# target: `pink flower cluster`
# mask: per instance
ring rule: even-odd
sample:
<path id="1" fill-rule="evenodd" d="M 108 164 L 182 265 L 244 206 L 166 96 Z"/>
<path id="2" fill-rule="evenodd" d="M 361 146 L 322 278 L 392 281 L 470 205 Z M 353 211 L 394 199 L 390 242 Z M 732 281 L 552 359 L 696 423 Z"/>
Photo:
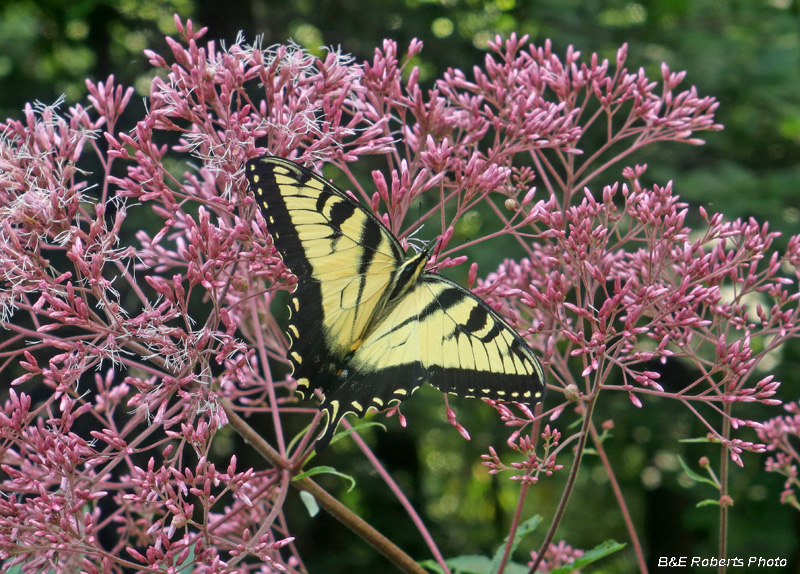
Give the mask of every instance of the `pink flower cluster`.
<path id="1" fill-rule="evenodd" d="M 528 484 L 535 484 L 539 479 L 539 475 L 551 476 L 555 472 L 563 469 L 563 465 L 556 464 L 556 454 L 561 436 L 560 432 L 551 428 L 547 425 L 541 435 L 544 452 L 541 456 L 537 456 L 533 442 L 529 436 L 520 436 L 518 432 L 514 432 L 508 441 L 508 445 L 514 450 L 518 450 L 527 457 L 523 462 L 513 462 L 508 466 L 502 463 L 494 447 L 489 447 L 489 455 L 482 455 L 483 465 L 489 468 L 489 474 L 495 474 L 507 470 L 524 473 L 511 475 L 510 480 Z M 498 404 L 493 405 L 501 411 L 508 410 L 505 406 Z"/>
<path id="2" fill-rule="evenodd" d="M 574 548 L 562 541 L 557 544 L 550 544 L 537 568 L 537 572 L 542 572 L 546 573 L 560 567 L 568 565 L 584 555 L 584 551 Z M 539 553 L 533 552 L 531 553 L 533 560 L 527 566 L 534 565 Z M 579 572 L 579 570 L 574 570 L 571 572 Z"/>
<path id="3" fill-rule="evenodd" d="M 776 235 L 754 221 L 725 223 L 720 215 L 704 216 L 708 227 L 692 236 L 685 222 L 688 211 L 672 192 L 672 185 L 643 189 L 638 180 L 644 169 L 626 170 L 631 182 L 604 188 L 602 202 L 587 192 L 581 202 L 562 211 L 555 195 L 532 206 L 528 221 L 540 229 L 543 240 L 530 245 L 530 257 L 506 262 L 476 289 L 506 314 L 519 318 L 517 328 L 550 335 L 531 339 L 540 348 L 557 383 L 565 392 L 565 401 L 552 407 L 550 418 L 556 418 L 575 397 L 566 395 L 567 386 L 577 383 L 577 391 L 585 397 L 610 389 L 626 392 L 635 406 L 642 407 L 641 394 L 677 399 L 698 415 L 715 437 L 729 445 L 734 461 L 741 463 L 735 448 L 692 403 L 697 403 L 730 420 L 734 428 L 758 424 L 732 415 L 726 404 L 756 402 L 771 405 L 781 404 L 775 395 L 780 385 L 770 375 L 751 383 L 758 364 L 782 342 L 798 333 L 796 281 L 786 279 L 783 270 L 798 253 L 798 238 L 792 238 L 789 251 L 782 257 L 775 251 L 766 264 L 758 265 L 768 252 Z M 679 359 L 698 366 L 697 378 L 676 389 L 665 390 L 651 364 Z M 577 381 L 573 376 L 576 359 L 580 360 L 581 375 Z M 770 341 L 756 351 L 751 342 L 756 339 Z M 746 449 L 760 451 L 764 446 L 747 443 Z M 630 251 L 630 244 L 642 246 Z"/>
<path id="4" fill-rule="evenodd" d="M 440 270 L 467 262 L 466 247 L 508 234 L 526 253 L 479 279 L 477 264 L 469 268 L 470 284 L 524 335 L 548 367 L 549 391 L 545 414 L 495 405 L 511 431 L 507 445 L 522 461 L 503 463 L 494 447 L 483 459 L 490 472 L 509 470 L 522 489 L 562 468 L 555 455 L 578 437 L 540 426 L 545 416 L 554 422 L 571 402 L 586 421 L 577 444 L 583 449 L 598 392 L 621 391 L 639 408 L 643 397 L 675 400 L 696 414 L 740 464 L 739 452 L 765 448 L 729 435 L 728 427 L 757 427 L 742 410 L 750 402 L 777 404 L 778 382 L 757 372 L 763 358 L 797 333 L 799 237 L 780 255 L 771 247 L 776 235 L 754 221 L 729 221 L 701 210 L 703 228 L 690 229 L 687 208 L 668 185 L 642 186 L 643 166 L 622 169 L 621 160 L 645 145 L 667 140 L 697 144 L 696 131 L 720 129 L 713 119 L 716 101 L 679 88 L 683 75 L 662 67 L 660 83 L 625 68 L 626 45 L 613 63 L 569 49 L 564 58 L 515 36 L 492 43 L 483 65 L 469 74 L 451 69 L 427 91 L 408 62 L 422 47 L 414 40 L 404 60 L 388 39 L 363 66 L 336 50 L 319 60 L 293 45 L 200 44 L 205 32 L 175 18 L 180 40 L 168 38 L 171 55 L 145 54 L 160 74 L 152 82 L 146 110 L 134 127 L 120 125 L 133 93 L 109 80 L 88 85 L 90 107 L 26 106 L 24 119 L 0 123 L 0 381 L 12 383 L 0 416 L 0 558 L 24 571 L 169 572 L 192 561 L 194 573 L 304 571 L 283 506 L 293 477 L 304 464 L 318 421 L 316 408 L 295 402 L 290 380 L 267 367 L 285 360 L 286 342 L 270 306 L 275 290 L 292 288 L 294 280 L 277 254 L 242 177 L 244 161 L 267 152 L 316 166 L 331 164 L 344 173 L 354 194 L 369 204 L 407 246 L 424 223 L 427 237 L 439 236 L 433 264 Z M 211 444 L 234 413 L 269 423 L 276 459 L 269 471 L 237 470 L 237 457 L 216 457 Z M 652 363 L 681 360 L 698 369 L 696 379 L 666 389 Z M 367 154 L 387 161 L 368 184 L 358 182 L 349 166 Z M 285 416 L 307 415 L 313 425 L 298 442 L 286 435 Z M 459 227 L 477 213 L 494 220 L 491 230 L 464 237 Z M 615 167 L 625 180 L 594 191 L 589 185 Z M 601 149 L 588 149 L 582 142 L 590 129 L 606 134 Z M 548 565 L 579 552 L 552 546 Z M 428 208 L 405 226 L 424 194 Z M 448 419 L 464 437 L 470 436 L 448 410 Z"/>
<path id="5" fill-rule="evenodd" d="M 766 469 L 771 472 L 776 472 L 786 477 L 781 495 L 781 502 L 792 506 L 800 511 L 800 501 L 797 496 L 800 488 L 800 480 L 798 472 L 798 465 L 800 465 L 800 452 L 798 452 L 798 439 L 800 439 L 800 402 L 794 401 L 783 406 L 788 414 L 770 419 L 757 429 L 759 439 L 766 443 L 766 450 L 771 453 L 766 462 Z"/>

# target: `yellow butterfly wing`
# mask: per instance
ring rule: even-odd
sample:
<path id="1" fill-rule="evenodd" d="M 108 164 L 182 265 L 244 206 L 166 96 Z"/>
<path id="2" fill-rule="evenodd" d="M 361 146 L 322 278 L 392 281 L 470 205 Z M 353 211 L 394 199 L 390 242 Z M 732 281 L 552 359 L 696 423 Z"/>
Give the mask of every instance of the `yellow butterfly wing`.
<path id="1" fill-rule="evenodd" d="M 358 202 L 308 170 L 290 161 L 272 157 L 251 160 L 246 167 L 251 188 L 264 214 L 267 227 L 282 258 L 298 281 L 289 306 L 292 317 L 287 330 L 291 342 L 288 354 L 301 398 L 310 398 L 315 388 L 329 392 L 342 362 L 365 331 L 380 304 L 393 273 L 402 262 L 404 253 L 397 241 L 374 216 L 363 209 Z"/>
<path id="2" fill-rule="evenodd" d="M 521 336 L 481 299 L 459 285 L 437 274 L 423 273 L 396 306 L 386 312 L 347 362 L 348 387 L 343 394 L 348 400 L 340 400 L 338 391 L 325 398 L 327 403 L 338 401 L 337 409 L 363 416 L 369 408 L 382 409 L 395 402 L 404 400 L 425 381 L 443 392 L 464 396 L 534 404 L 542 400 L 544 374 L 537 358 Z M 366 385 L 373 372 L 381 372 L 380 377 Z"/>
<path id="3" fill-rule="evenodd" d="M 291 318 L 287 331 L 291 342 L 288 353 L 301 398 L 308 398 L 317 388 L 325 395 L 320 407 L 328 416 L 317 441 L 317 451 L 328 444 L 341 418 L 349 412 L 362 417 L 371 408 L 380 410 L 409 397 L 425 381 L 445 393 L 533 404 L 543 399 L 544 373 L 534 354 L 522 337 L 482 300 L 459 285 L 437 274 L 426 272 L 427 251 L 407 258 L 399 242 L 388 229 L 358 202 L 312 172 L 288 160 L 265 156 L 248 162 L 246 172 L 252 190 L 264 214 L 267 227 L 283 260 L 299 281 L 290 301 Z"/>

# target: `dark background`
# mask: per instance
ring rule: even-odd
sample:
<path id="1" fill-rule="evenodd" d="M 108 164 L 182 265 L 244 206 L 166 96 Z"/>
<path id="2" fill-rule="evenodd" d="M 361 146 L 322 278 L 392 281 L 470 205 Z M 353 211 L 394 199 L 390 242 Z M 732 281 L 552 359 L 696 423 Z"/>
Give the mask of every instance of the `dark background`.
<path id="1" fill-rule="evenodd" d="M 430 85 L 449 66 L 467 71 L 484 60 L 486 42 L 496 34 L 527 33 L 537 45 L 550 38 L 558 54 L 572 44 L 586 56 L 594 52 L 612 61 L 620 44 L 629 43 L 628 69 L 644 66 L 652 79 L 660 79 L 660 62 L 689 71 L 685 84 L 721 101 L 716 120 L 726 126 L 723 132 L 698 134 L 709 142 L 703 147 L 663 144 L 630 158 L 627 164 L 649 163 L 648 179 L 662 184 L 674 179 L 676 191 L 693 205 L 724 212 L 728 219 L 753 217 L 784 233 L 779 246 L 800 227 L 800 8 L 795 1 L 648 0 L 639 2 L 576 0 L 478 0 L 298 1 L 188 0 L 33 2 L 6 0 L 0 5 L 0 117 L 20 117 L 25 101 L 51 103 L 64 93 L 68 106 L 85 98 L 85 77 L 103 81 L 109 74 L 137 89 L 127 129 L 142 113 L 153 73 L 141 51 L 147 47 L 169 57 L 163 35 L 174 34 L 173 13 L 210 28 L 207 38 L 232 44 L 240 30 L 248 42 L 263 33 L 265 46 L 290 39 L 320 55 L 320 46 L 340 46 L 359 60 L 369 59 L 384 37 L 397 40 L 402 52 L 413 37 L 426 45 L 419 59 L 423 83 Z M 489 478 L 478 456 L 507 433 L 493 411 L 477 402 L 452 400 L 473 440 L 467 444 L 446 424 L 441 399 L 431 390 L 421 391 L 402 409 L 411 424 L 404 430 L 392 418 L 389 432 L 370 436 L 373 446 L 424 517 L 445 555 L 492 554 L 506 533 L 518 490 L 504 478 Z M 718 495 L 711 487 L 694 483 L 680 470 L 678 455 L 697 470 L 697 460 L 706 454 L 718 466 L 717 450 L 676 441 L 706 434 L 692 414 L 676 405 L 644 398 L 644 408 L 635 410 L 625 396 L 604 395 L 598 408 L 599 420 L 614 419 L 613 436 L 606 442 L 651 565 L 661 556 L 716 556 L 718 511 L 714 506 L 696 507 L 697 502 Z M 799 513 L 778 503 L 783 479 L 763 472 L 764 456 L 744 454 L 745 469 L 734 467 L 730 482 L 735 504 L 731 512 L 729 555 L 790 558 L 790 571 L 800 572 L 796 548 L 800 533 Z M 358 487 L 347 494 L 342 480 L 320 480 L 360 514 L 420 561 L 430 556 L 409 519 L 349 440 L 340 442 L 318 459 L 358 478 Z M 312 572 L 390 571 L 390 565 L 348 531 L 322 514 L 311 520 L 297 498 L 287 508 L 306 563 Z M 629 541 L 598 459 L 589 454 L 557 537 L 577 547 L 590 548 L 606 539 Z M 798 343 L 786 346 L 769 367 L 784 384 L 780 394 L 786 402 L 798 398 Z M 533 490 L 525 516 L 540 512 L 548 523 L 562 489 L 564 477 L 542 480 Z M 595 572 L 635 572 L 631 547 L 594 568 Z M 780 414 L 781 408 L 750 407 L 746 417 L 760 421 Z M 681 365 L 670 365 L 661 382 L 693 380 Z M 526 551 L 536 548 L 545 529 L 521 544 Z M 220 440 L 220 455 L 231 444 Z"/>

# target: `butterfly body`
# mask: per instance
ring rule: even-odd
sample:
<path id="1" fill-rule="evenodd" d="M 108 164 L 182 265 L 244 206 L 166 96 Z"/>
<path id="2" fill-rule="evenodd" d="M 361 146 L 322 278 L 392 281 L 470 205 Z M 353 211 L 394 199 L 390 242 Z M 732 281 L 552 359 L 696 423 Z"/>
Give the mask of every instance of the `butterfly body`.
<path id="1" fill-rule="evenodd" d="M 370 409 L 382 410 L 407 398 L 426 381 L 445 393 L 533 404 L 542 399 L 544 377 L 540 364 L 522 337 L 482 300 L 453 281 L 426 270 L 428 251 L 407 257 L 399 242 L 383 223 L 357 201 L 306 168 L 287 160 L 264 156 L 247 162 L 246 171 L 250 187 L 265 217 L 267 228 L 287 268 L 298 278 L 289 302 L 291 317 L 286 329 L 291 342 L 288 353 L 300 398 L 310 398 L 317 388 L 325 395 L 320 407 L 328 416 L 316 446 L 318 451 L 328 444 L 342 416 L 351 412 L 361 417 Z"/>

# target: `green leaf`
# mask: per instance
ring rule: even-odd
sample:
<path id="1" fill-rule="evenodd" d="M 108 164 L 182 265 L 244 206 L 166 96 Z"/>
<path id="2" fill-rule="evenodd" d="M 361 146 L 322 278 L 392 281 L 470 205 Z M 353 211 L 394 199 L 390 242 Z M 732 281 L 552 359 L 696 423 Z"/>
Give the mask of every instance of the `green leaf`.
<path id="1" fill-rule="evenodd" d="M 387 429 L 383 424 L 376 422 L 364 422 L 352 428 L 337 433 L 333 435 L 331 442 L 332 443 L 358 430 L 362 430 L 372 426 L 378 426 L 385 430 Z M 309 424 L 292 438 L 288 446 L 290 452 L 293 448 L 307 432 L 311 424 Z M 316 457 L 316 452 L 312 452 L 306 461 L 307 462 Z"/>
<path id="2" fill-rule="evenodd" d="M 180 574 L 190 574 L 196 570 L 194 562 L 195 562 L 195 545 L 193 544 L 189 549 L 189 553 L 183 563 L 177 566 L 176 572 Z"/>
<path id="3" fill-rule="evenodd" d="M 296 444 L 301 440 L 308 430 L 310 426 L 310 422 L 309 425 L 307 425 L 298 433 L 291 439 L 287 448 L 287 452 L 291 452 Z M 315 456 L 315 453 L 312 452 L 311 456 L 306 460 L 309 460 Z"/>
<path id="4" fill-rule="evenodd" d="M 450 559 L 446 560 L 447 565 L 454 571 L 464 574 L 491 574 L 491 561 L 488 557 L 479 555 L 463 555 Z"/>
<path id="5" fill-rule="evenodd" d="M 623 549 L 627 545 L 618 543 L 612 540 L 608 540 L 590 550 L 586 551 L 583 556 L 577 559 L 570 564 L 558 567 L 550 570 L 550 574 L 569 574 L 575 570 L 583 568 L 594 562 Z"/>
<path id="6" fill-rule="evenodd" d="M 477 555 L 464 555 L 444 561 L 451 570 L 452 574 L 490 574 L 490 569 L 491 562 L 488 557 Z M 430 569 L 439 574 L 444 574 L 444 571 L 436 561 L 432 560 L 419 562 L 420 566 Z"/>
<path id="7" fill-rule="evenodd" d="M 685 439 L 681 439 L 677 442 L 684 443 L 709 443 L 713 442 L 706 437 L 698 437 L 696 438 Z"/>
<path id="8" fill-rule="evenodd" d="M 502 546 L 493 560 L 481 555 L 462 555 L 445 561 L 453 574 L 496 574 L 502 552 Z M 582 568 L 622 549 L 627 545 L 608 540 L 592 549 L 585 552 L 583 556 L 569 564 L 551 570 L 549 574 L 569 574 L 575 570 Z M 515 549 L 522 537 L 536 529 L 542 518 L 537 515 L 520 525 L 514 539 L 513 549 Z M 508 562 L 502 574 L 527 574 L 529 570 L 528 566 L 514 562 Z M 444 574 L 443 569 L 434 560 L 427 560 L 419 563 L 423 567 L 433 571 L 437 574 Z"/>
<path id="9" fill-rule="evenodd" d="M 350 482 L 350 487 L 348 488 L 348 492 L 352 490 L 355 487 L 356 483 L 355 479 L 351 476 L 338 471 L 334 468 L 329 466 L 317 466 L 295 476 L 291 479 L 294 481 L 320 474 L 330 474 L 344 478 Z"/>
<path id="10" fill-rule="evenodd" d="M 453 574 L 494 574 L 492 562 L 488 557 L 477 555 L 462 555 L 445 561 Z M 528 569 L 524 566 L 516 563 L 510 562 L 506 566 L 503 574 L 527 574 Z"/>
<path id="11" fill-rule="evenodd" d="M 571 430 L 580 427 L 583 423 L 583 418 L 582 416 L 568 425 L 567 428 Z"/>
<path id="12" fill-rule="evenodd" d="M 9 568 L 6 572 L 6 574 L 23 574 L 23 568 L 27 563 L 32 561 L 36 557 L 32 556 L 26 561 L 20 564 L 17 564 Z M 43 574 L 55 574 L 55 570 L 50 569 Z"/>
<path id="13" fill-rule="evenodd" d="M 510 556 L 516 550 L 523 537 L 532 532 L 536 529 L 541 521 L 541 515 L 535 515 L 519 525 L 515 533 L 511 548 Z M 509 537 L 506 537 L 496 552 L 491 564 L 491 572 L 494 573 L 498 571 L 506 545 Z M 510 562 L 504 572 L 509 572 L 508 567 Z"/>
<path id="14" fill-rule="evenodd" d="M 717 488 L 717 486 L 714 481 L 697 473 L 692 470 L 682 458 L 681 456 L 678 456 L 679 462 L 683 469 L 686 474 L 691 477 L 694 481 L 705 483 Z"/>
<path id="15" fill-rule="evenodd" d="M 488 557 L 480 555 L 462 555 L 445 561 L 452 574 L 494 574 L 496 571 L 493 566 L 493 562 Z M 518 563 L 508 562 L 504 570 L 504 574 L 527 574 L 528 570 L 527 566 Z M 444 571 L 439 564 L 432 560 L 428 560 L 418 563 L 423 567 L 427 568 L 438 574 L 444 574 Z"/>
<path id="16" fill-rule="evenodd" d="M 706 499 L 702 501 L 701 501 L 696 504 L 696 507 L 701 507 L 711 505 L 719 505 L 719 501 L 714 499 Z"/>
<path id="17" fill-rule="evenodd" d="M 422 567 L 432 571 L 436 574 L 445 574 L 445 573 L 441 566 L 434 560 L 428 559 L 417 563 Z"/>
<path id="18" fill-rule="evenodd" d="M 376 422 L 364 422 L 360 424 L 349 429 L 344 430 L 333 435 L 331 442 L 331 444 L 341 439 L 354 432 L 363 430 L 370 427 L 375 426 L 382 428 L 385 432 L 386 426 L 380 423 Z"/>
<path id="19" fill-rule="evenodd" d="M 514 562 L 508 562 L 502 574 L 527 574 L 529 570 L 528 566 Z"/>
<path id="20" fill-rule="evenodd" d="M 316 500 L 312 494 L 306 491 L 300 491 L 300 497 L 306 508 L 309 514 L 313 518 L 318 514 L 320 509 Z"/>

